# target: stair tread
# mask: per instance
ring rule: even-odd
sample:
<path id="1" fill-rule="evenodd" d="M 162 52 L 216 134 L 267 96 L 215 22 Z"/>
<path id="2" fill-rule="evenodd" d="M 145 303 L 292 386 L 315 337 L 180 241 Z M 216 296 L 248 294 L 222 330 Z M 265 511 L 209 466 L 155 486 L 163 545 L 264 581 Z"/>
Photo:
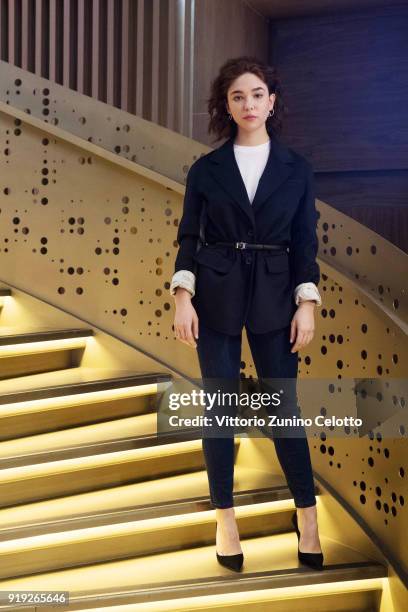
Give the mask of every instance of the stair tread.
<path id="1" fill-rule="evenodd" d="M 71 596 L 112 591 L 123 589 L 150 588 L 180 580 L 186 581 L 223 576 L 231 576 L 231 572 L 218 564 L 215 557 L 215 544 L 187 549 L 95 564 L 0 581 L 0 590 L 55 590 L 70 591 Z M 240 540 L 245 559 L 243 575 L 254 572 L 279 572 L 300 569 L 304 571 L 297 558 L 297 538 L 295 532 L 283 533 Z M 361 553 L 331 539 L 321 535 L 320 539 L 326 565 L 331 566 L 342 564 L 365 563 L 376 564 Z"/>
<path id="2" fill-rule="evenodd" d="M 92 336 L 94 333 L 91 328 L 67 328 L 44 326 L 29 327 L 25 328 L 20 326 L 0 326 L 0 345 L 12 342 L 31 342 L 37 342 L 43 340 L 51 340 L 63 338 L 72 338 L 84 336 Z"/>
<path id="3" fill-rule="evenodd" d="M 87 386 L 90 391 L 110 388 L 115 382 L 120 386 L 132 386 L 138 384 L 143 384 L 143 380 L 152 382 L 158 379 L 162 381 L 171 380 L 171 375 L 164 372 L 137 372 L 130 370 L 121 370 L 109 368 L 91 368 L 81 366 L 60 370 L 18 377 L 11 379 L 0 380 L 0 404 L 24 400 L 24 393 L 28 399 L 39 399 L 46 397 L 58 396 L 79 391 L 83 386 Z"/>
<path id="4" fill-rule="evenodd" d="M 17 439 L 0 442 L 0 460 L 10 457 L 15 457 L 30 453 L 42 453 L 60 450 L 80 444 L 92 444 L 114 440 L 121 438 L 149 435 L 157 435 L 157 417 L 156 412 L 146 413 L 128 417 L 118 418 L 108 421 L 71 427 L 61 430 L 32 435 Z M 31 462 L 35 464 L 35 459 Z"/>
<path id="5" fill-rule="evenodd" d="M 62 475 L 76 471 L 102 467 L 109 465 L 118 465 L 122 463 L 145 461 L 151 459 L 159 459 L 166 458 L 177 455 L 181 456 L 201 450 L 201 439 L 193 439 L 180 442 L 174 442 L 164 445 L 151 445 L 146 447 L 115 451 L 92 455 L 82 456 L 65 459 L 59 459 L 49 462 L 6 468 L 0 471 L 0 485 L 15 481 L 24 481 L 27 479 L 31 480 L 37 477 L 43 478 L 52 475 Z M 239 445 L 239 439 L 235 438 L 235 444 Z"/>
<path id="6" fill-rule="evenodd" d="M 55 532 L 14 538 L 0 542 L 0 556 L 16 552 L 24 554 L 28 551 L 43 549 L 48 551 L 52 548 L 68 547 L 85 542 L 89 544 L 109 538 L 111 542 L 118 538 L 120 543 L 123 537 L 140 536 L 144 537 L 153 531 L 158 532 L 164 532 L 169 529 L 173 530 L 185 530 L 192 527 L 199 529 L 206 526 L 213 518 L 213 510 L 204 510 L 196 513 L 190 512 L 175 515 L 171 514 L 160 517 L 148 517 L 138 520 L 124 520 L 116 523 L 112 522 L 103 525 L 69 530 L 61 529 Z M 236 508 L 236 520 L 248 520 L 253 519 L 255 515 L 267 519 L 293 511 L 293 503 L 290 499 L 277 502 L 256 503 L 248 504 Z M 160 538 L 160 547 L 165 543 Z"/>
<path id="7" fill-rule="evenodd" d="M 149 506 L 165 504 L 182 500 L 196 498 L 206 500 L 208 496 L 208 478 L 205 470 L 171 476 L 94 491 L 67 496 L 0 509 L 0 534 L 2 529 L 24 525 L 28 522 L 33 523 L 60 520 L 94 514 L 110 513 L 128 509 L 133 510 L 148 500 Z M 285 476 L 256 469 L 239 466 L 235 466 L 234 475 L 234 492 L 263 489 L 270 487 L 286 487 Z"/>
<path id="8" fill-rule="evenodd" d="M 109 594 L 102 599 L 104 604 L 96 597 L 75 599 L 71 598 L 69 609 L 78 612 L 89 612 L 100 609 L 107 612 L 188 612 L 210 610 L 242 610 L 253 609 L 279 612 L 299 609 L 299 593 L 305 593 L 304 580 L 301 571 L 291 577 L 289 588 L 278 584 L 279 577 L 267 572 L 260 578 L 256 576 L 245 582 L 245 587 L 238 581 L 234 585 L 226 578 L 212 580 L 183 590 L 179 589 L 178 594 L 162 593 L 158 589 L 154 593 L 156 598 L 145 596 L 141 602 L 137 591 L 123 594 Z M 308 594 L 305 603 L 310 610 L 312 605 L 314 612 L 372 612 L 378 608 L 376 603 L 382 590 L 383 577 L 379 577 L 374 569 L 366 567 L 364 576 L 375 576 L 367 581 L 364 577 L 357 585 L 354 580 L 350 584 L 345 581 L 352 570 L 345 569 L 325 573 L 326 583 L 314 576 L 312 583 L 307 589 Z M 337 587 L 340 579 L 341 587 Z M 193 589 L 192 595 L 187 594 Z M 258 586 L 260 579 L 262 584 Z"/>

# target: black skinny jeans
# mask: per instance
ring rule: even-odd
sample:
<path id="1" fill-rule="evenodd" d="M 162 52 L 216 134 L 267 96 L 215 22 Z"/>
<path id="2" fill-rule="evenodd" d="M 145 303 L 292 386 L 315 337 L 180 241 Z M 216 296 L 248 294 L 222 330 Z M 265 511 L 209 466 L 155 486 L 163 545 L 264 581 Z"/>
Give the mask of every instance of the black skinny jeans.
<path id="1" fill-rule="evenodd" d="M 282 329 L 262 334 L 255 334 L 247 329 L 247 336 L 262 392 L 271 393 L 279 389 L 268 387 L 268 379 L 289 379 L 284 389 L 286 401 L 279 407 L 269 406 L 265 408 L 267 414 L 276 414 L 280 416 L 301 416 L 297 403 L 296 384 L 298 365 L 298 353 L 291 353 L 290 326 Z M 231 336 L 212 330 L 200 322 L 197 348 L 204 390 L 213 394 L 217 391 L 239 393 L 242 334 Z M 316 505 L 314 483 L 307 436 L 303 424 L 292 428 L 269 428 L 267 435 L 273 439 L 277 456 L 284 473 L 296 507 L 306 507 Z M 233 428 L 229 429 L 226 437 L 216 437 L 205 434 L 203 429 L 202 443 L 207 470 L 211 503 L 214 508 L 229 508 L 233 506 L 234 445 Z M 205 414 L 214 418 L 216 414 L 233 416 L 237 414 L 236 407 L 215 404 L 210 411 L 205 410 Z M 253 417 L 258 411 L 251 411 Z M 218 386 L 221 379 L 222 389 Z"/>

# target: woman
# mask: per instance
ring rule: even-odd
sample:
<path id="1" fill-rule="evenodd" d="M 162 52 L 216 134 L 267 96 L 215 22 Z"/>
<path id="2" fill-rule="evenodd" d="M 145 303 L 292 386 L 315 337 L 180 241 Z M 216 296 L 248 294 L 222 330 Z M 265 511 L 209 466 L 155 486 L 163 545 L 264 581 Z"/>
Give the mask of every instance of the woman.
<path id="1" fill-rule="evenodd" d="M 176 311 L 174 323 L 175 338 L 197 349 L 201 372 L 206 390 L 217 380 L 222 380 L 225 388 L 236 391 L 240 376 L 241 336 L 244 325 L 258 377 L 263 381 L 274 377 L 296 381 L 298 357 L 297 352 L 307 346 L 313 338 L 315 304 L 322 305 L 317 286 L 321 274 L 316 259 L 318 247 L 313 172 L 307 160 L 278 141 L 276 134 L 280 129 L 283 106 L 275 70 L 251 57 L 242 57 L 226 61 L 212 85 L 208 108 L 210 116 L 209 131 L 227 139 L 224 144 L 195 161 L 188 172 L 183 212 L 177 236 L 179 246 L 170 291 L 175 299 Z M 297 427 L 290 437 L 274 435 L 275 448 L 295 502 L 296 510 L 292 518 L 298 537 L 298 556 L 300 561 L 316 569 L 323 569 L 323 556 L 319 542 L 314 484 L 307 438 L 303 427 Z M 237 571 L 241 571 L 243 560 L 233 503 L 234 444 L 230 429 L 228 435 L 220 438 L 210 433 L 202 439 L 208 477 L 211 502 L 216 511 L 217 528 L 216 539 L 217 559 L 223 565 Z M 285 409 L 299 416 L 295 389 L 289 383 Z M 215 406 L 215 411 L 225 415 L 226 407 Z"/>

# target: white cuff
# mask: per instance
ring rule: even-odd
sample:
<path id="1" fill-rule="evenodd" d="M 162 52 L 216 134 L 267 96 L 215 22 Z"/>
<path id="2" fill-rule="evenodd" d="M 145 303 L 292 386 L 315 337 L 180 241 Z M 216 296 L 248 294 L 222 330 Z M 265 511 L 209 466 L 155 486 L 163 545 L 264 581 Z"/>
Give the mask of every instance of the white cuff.
<path id="1" fill-rule="evenodd" d="M 316 285 L 311 282 L 305 282 L 307 283 L 302 283 L 297 286 L 294 291 L 295 299 L 296 304 L 299 305 L 300 302 L 310 300 L 315 300 L 317 306 L 322 306 L 322 300 Z"/>
<path id="2" fill-rule="evenodd" d="M 194 296 L 195 292 L 195 277 L 194 273 L 188 270 L 180 270 L 174 274 L 171 281 L 170 289 L 170 293 L 173 297 L 176 292 L 176 288 L 180 287 L 184 288 L 190 292 L 192 297 Z"/>

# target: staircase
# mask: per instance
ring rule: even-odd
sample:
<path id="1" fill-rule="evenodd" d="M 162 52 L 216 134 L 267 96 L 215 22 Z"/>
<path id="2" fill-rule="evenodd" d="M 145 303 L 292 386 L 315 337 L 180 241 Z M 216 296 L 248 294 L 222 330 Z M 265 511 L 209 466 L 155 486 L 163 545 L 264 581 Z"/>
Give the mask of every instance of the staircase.
<path id="1" fill-rule="evenodd" d="M 245 558 L 243 572 L 237 575 L 218 565 L 215 555 L 215 513 L 209 502 L 207 477 L 200 436 L 157 436 L 155 407 L 160 383 L 171 382 L 171 374 L 162 371 L 138 372 L 81 366 L 77 351 L 86 351 L 89 337 L 97 341 L 93 329 L 31 329 L 0 327 L 0 591 L 69 591 L 69 606 L 58 606 L 58 610 L 228 610 L 287 611 L 306 609 L 315 611 L 396 611 L 386 596 L 388 571 L 386 562 L 380 563 L 356 549 L 321 534 L 320 539 L 327 569 L 319 573 L 297 563 L 297 537 L 289 520 L 295 506 L 285 479 L 263 468 L 235 463 L 235 496 L 236 514 Z M 249 439 L 235 438 L 236 453 Z M 322 489 L 316 486 L 319 513 Z M 11 289 L 3 288 L 0 296 L 13 295 Z M 2 602 L 0 609 L 18 609 Z"/>

